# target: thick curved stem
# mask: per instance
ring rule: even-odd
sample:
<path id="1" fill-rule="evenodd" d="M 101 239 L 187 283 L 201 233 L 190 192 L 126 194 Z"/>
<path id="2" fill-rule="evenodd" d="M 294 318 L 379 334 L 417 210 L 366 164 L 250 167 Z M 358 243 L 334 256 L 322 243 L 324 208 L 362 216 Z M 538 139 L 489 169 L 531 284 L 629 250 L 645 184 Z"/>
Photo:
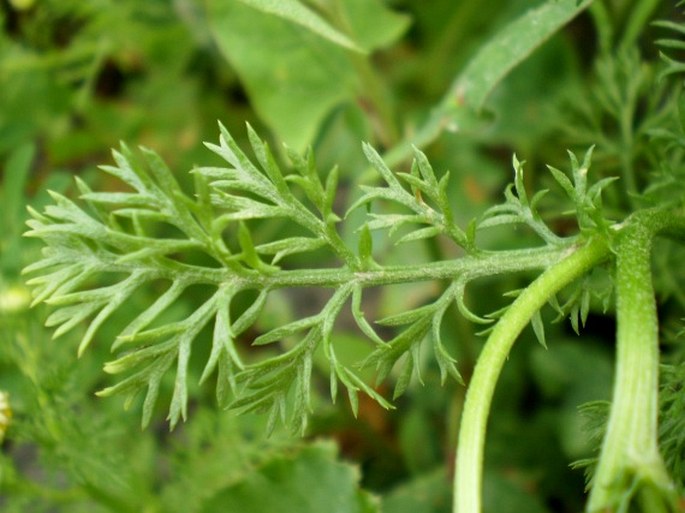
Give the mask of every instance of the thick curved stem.
<path id="1" fill-rule="evenodd" d="M 658 449 L 658 378 L 659 358 L 658 321 L 650 266 L 652 239 L 657 232 L 682 223 L 682 219 L 669 213 L 648 211 L 622 229 L 616 237 L 617 355 L 613 399 L 607 428 L 587 507 L 588 512 L 611 511 L 627 506 L 634 496 L 624 491 L 632 487 L 637 500 L 650 505 L 645 511 L 656 513 L 673 511 L 674 489 Z"/>
<path id="2" fill-rule="evenodd" d="M 454 513 L 481 513 L 482 470 L 485 436 L 488 416 L 496 383 L 513 343 L 532 317 L 556 292 L 608 257 L 610 252 L 606 241 L 600 238 L 591 240 L 584 246 L 576 250 L 546 271 L 520 294 L 497 324 L 486 343 L 478 359 L 466 396 L 456 456 L 456 471 L 454 483 L 454 496 L 453 509 Z"/>

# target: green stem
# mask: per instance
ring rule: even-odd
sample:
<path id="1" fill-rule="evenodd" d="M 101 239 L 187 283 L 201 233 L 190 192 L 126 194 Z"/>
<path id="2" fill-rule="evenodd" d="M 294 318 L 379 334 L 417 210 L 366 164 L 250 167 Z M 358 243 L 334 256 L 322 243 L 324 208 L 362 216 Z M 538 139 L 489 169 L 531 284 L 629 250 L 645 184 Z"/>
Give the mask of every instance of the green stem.
<path id="1" fill-rule="evenodd" d="M 337 287 L 353 281 L 367 287 L 403 283 L 452 279 L 463 276 L 470 280 L 478 277 L 494 275 L 547 267 L 559 259 L 570 247 L 565 248 L 522 250 L 506 251 L 476 256 L 468 256 L 441 262 L 429 262 L 422 264 L 389 266 L 363 271 L 354 271 L 347 268 L 296 270 L 281 271 L 272 275 L 263 275 L 246 279 L 247 288 L 255 287 L 260 288 L 269 287 L 273 288 L 311 286 Z"/>
<path id="2" fill-rule="evenodd" d="M 617 350 L 616 373 L 613 399 L 607 428 L 587 507 L 588 512 L 608 511 L 630 501 L 632 497 L 624 492 L 634 483 L 633 489 L 642 503 L 651 504 L 649 511 L 654 513 L 672 511 L 668 504 L 673 499 L 673 485 L 667 473 L 658 448 L 658 374 L 659 360 L 658 321 L 651 275 L 650 255 L 653 236 L 660 231 L 683 221 L 669 212 L 644 212 L 623 228 L 616 237 Z"/>
<path id="3" fill-rule="evenodd" d="M 609 256 L 609 247 L 604 239 L 598 238 L 590 241 L 548 269 L 520 294 L 497 324 L 485 345 L 478 359 L 466 396 L 456 456 L 456 471 L 454 483 L 454 513 L 480 513 L 484 445 L 487 421 L 496 383 L 511 348 L 515 340 L 534 314 L 558 291 Z"/>
<path id="4" fill-rule="evenodd" d="M 121 261 L 116 255 L 100 252 L 91 258 L 92 266 L 100 272 L 125 273 L 144 273 L 152 279 L 169 279 L 191 284 L 209 284 L 218 286 L 230 282 L 242 289 L 253 289 L 297 287 L 339 287 L 350 282 L 356 282 L 364 287 L 413 282 L 452 279 L 463 276 L 470 280 L 483 276 L 502 274 L 548 267 L 561 258 L 572 246 L 564 246 L 480 253 L 476 256 L 467 256 L 451 260 L 411 265 L 386 266 L 363 271 L 356 271 L 346 266 L 329 268 L 282 270 L 265 273 L 242 267 L 238 273 L 233 269 L 210 268 L 185 264 L 171 259 L 165 259 L 163 268 L 154 260 L 147 265 L 140 261 Z"/>

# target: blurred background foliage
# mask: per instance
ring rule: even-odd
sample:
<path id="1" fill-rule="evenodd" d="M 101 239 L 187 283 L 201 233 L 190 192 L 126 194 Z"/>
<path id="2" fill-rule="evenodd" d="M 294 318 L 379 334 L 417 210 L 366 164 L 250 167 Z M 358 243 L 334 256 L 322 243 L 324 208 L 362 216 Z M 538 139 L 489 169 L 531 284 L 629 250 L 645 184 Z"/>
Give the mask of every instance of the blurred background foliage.
<path id="1" fill-rule="evenodd" d="M 359 142 L 368 141 L 382 152 L 412 138 L 476 50 L 503 26 L 543 0 L 452 1 L 311 0 L 303 2 L 354 43 L 353 50 L 287 19 L 254 7 L 262 2 L 203 0 L 0 0 L 0 219 L 0 390 L 8 394 L 12 417 L 0 451 L 0 510 L 8 512 L 264 512 L 278 502 L 281 512 L 374 512 L 436 513 L 450 511 L 451 462 L 464 388 L 452 383 L 440 388 L 438 369 L 424 361 L 424 385 L 413 384 L 392 413 L 363 400 L 356 420 L 344 402 L 331 406 L 322 385 L 314 418 L 304 441 L 279 431 L 265 439 L 263 418 L 218 410 L 210 390 L 193 387 L 191 420 L 170 434 L 161 410 L 148 430 L 140 431 L 139 403 L 124 412 L 120 400 L 95 398 L 94 392 L 108 384 L 101 365 L 108 359 L 108 326 L 78 363 L 75 356 L 78 332 L 54 341 L 43 326 L 44 308 L 29 309 L 30 297 L 19 271 L 36 257 L 37 247 L 21 237 L 28 203 L 38 209 L 48 201 L 47 189 L 73 194 L 73 174 L 104 190 L 118 185 L 96 170 L 120 140 L 153 148 L 176 170 L 180 181 L 187 184 L 192 166 L 214 162 L 201 143 L 216 140 L 218 119 L 240 137 L 246 121 L 299 151 L 313 146 L 321 170 L 340 165 L 343 191 L 369 176 Z M 508 76 L 489 99 L 480 121 L 456 132 L 446 130 L 426 149 L 435 169 L 450 169 L 456 215 L 463 221 L 478 215 L 499 198 L 510 177 L 511 153 L 527 160 L 527 180 L 544 183 L 544 162 L 564 169 L 567 149 L 582 151 L 594 143 L 597 173 L 620 176 L 623 167 L 641 165 L 649 173 L 658 159 L 643 142 L 649 129 L 673 114 L 663 110 L 665 90 L 652 88 L 657 54 L 650 19 L 676 17 L 672 2 L 600 0 L 542 46 Z M 495 398 L 486 464 L 485 503 L 488 512 L 577 512 L 583 508 L 583 475 L 568 463 L 593 455 L 576 408 L 584 402 L 609 399 L 612 370 L 613 319 L 594 303 L 581 340 L 563 323 L 548 327 L 549 352 L 527 332 L 509 360 Z M 382 315 L 413 307 L 436 294 L 437 283 L 380 289 L 369 306 Z M 445 321 L 444 332 L 466 378 L 483 340 L 456 314 Z M 523 276 L 474 284 L 467 299 L 476 312 L 487 313 L 506 304 L 502 294 L 525 283 Z M 270 302 L 262 329 L 285 322 L 316 296 L 280 294 Z M 669 275 L 660 286 L 675 354 L 680 353 L 671 304 L 683 303 L 682 278 Z M 388 252 L 385 262 L 410 262 L 449 256 L 440 245 L 418 244 L 410 251 Z M 527 233 L 493 230 L 487 247 L 516 247 Z M 354 333 L 340 332 L 341 360 L 367 350 Z M 138 311 L 155 295 L 150 291 L 127 306 Z M 618 211 L 634 197 L 618 197 L 612 203 Z M 259 333 L 247 333 L 242 347 L 249 353 L 249 342 Z M 629 115 L 629 133 L 620 123 Z"/>

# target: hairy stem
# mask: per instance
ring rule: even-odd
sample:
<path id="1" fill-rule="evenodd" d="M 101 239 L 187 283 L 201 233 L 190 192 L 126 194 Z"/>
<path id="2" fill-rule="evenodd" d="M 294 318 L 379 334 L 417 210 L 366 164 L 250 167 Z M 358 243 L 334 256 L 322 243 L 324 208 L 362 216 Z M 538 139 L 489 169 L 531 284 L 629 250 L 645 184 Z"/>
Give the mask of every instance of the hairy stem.
<path id="1" fill-rule="evenodd" d="M 613 398 L 607 429 L 587 508 L 588 512 L 608 511 L 621 506 L 625 507 L 635 493 L 640 502 L 650 505 L 648 511 L 656 513 L 674 510 L 668 505 L 673 496 L 673 485 L 667 473 L 658 448 L 658 379 L 659 357 L 658 324 L 650 261 L 652 240 L 656 232 L 683 222 L 668 212 L 647 212 L 634 222 L 629 222 L 619 233 L 616 239 L 617 349 L 616 373 Z M 625 490 L 631 487 L 634 492 L 626 495 Z"/>
<path id="2" fill-rule="evenodd" d="M 456 471 L 454 483 L 454 496 L 453 509 L 454 513 L 481 513 L 482 470 L 485 436 L 488 416 L 496 383 L 512 346 L 515 340 L 534 314 L 543 306 L 552 295 L 609 256 L 609 246 L 603 238 L 593 239 L 547 270 L 520 294 L 497 324 L 486 343 L 479 357 L 466 395 L 456 455 Z"/>
<path id="3" fill-rule="evenodd" d="M 161 267 L 153 260 L 147 266 L 141 261 L 130 262 L 118 260 L 116 256 L 100 253 L 91 258 L 100 271 L 118 273 L 146 273 L 158 279 L 174 279 L 190 284 L 209 284 L 218 286 L 230 282 L 242 289 L 252 289 L 302 287 L 339 287 L 352 281 L 364 286 L 374 286 L 422 281 L 452 279 L 462 276 L 470 280 L 480 277 L 548 267 L 558 260 L 570 247 L 563 247 L 502 251 L 491 253 L 483 252 L 476 256 L 467 256 L 452 260 L 431 262 L 423 264 L 387 266 L 361 271 L 343 267 L 311 269 L 277 270 L 270 273 L 264 273 L 245 268 L 237 272 L 233 269 L 209 268 L 184 264 L 172 259 L 165 259 L 165 267 Z"/>

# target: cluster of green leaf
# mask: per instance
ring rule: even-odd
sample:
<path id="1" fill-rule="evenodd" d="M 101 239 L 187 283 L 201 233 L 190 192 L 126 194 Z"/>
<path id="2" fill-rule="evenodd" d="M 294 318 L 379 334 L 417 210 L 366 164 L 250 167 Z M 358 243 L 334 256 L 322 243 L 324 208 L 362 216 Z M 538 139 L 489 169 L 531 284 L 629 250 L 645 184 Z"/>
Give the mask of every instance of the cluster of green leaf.
<path id="1" fill-rule="evenodd" d="M 175 362 L 176 377 L 169 418 L 172 427 L 187 415 L 189 363 L 194 341 L 206 325 L 213 323 L 211 350 L 200 383 L 217 371 L 217 397 L 223 405 L 230 393 L 237 396 L 233 408 L 269 410 L 271 426 L 279 418 L 285 420 L 289 393 L 294 393 L 292 419 L 303 431 L 310 406 L 310 385 L 316 352 L 322 349 L 331 371 L 331 395 L 335 400 L 338 382 L 346 388 L 354 411 L 358 409 L 357 391 L 362 390 L 388 408 L 390 404 L 358 377 L 353 366 L 341 364 L 330 338 L 337 319 L 347 302 L 359 330 L 377 346 L 358 366 L 376 366 L 378 382 L 386 378 L 400 359 L 404 360 L 394 396 L 402 395 L 414 375 L 419 376 L 420 343 L 432 332 L 432 343 L 443 381 L 449 374 L 461 381 L 455 362 L 443 345 L 440 333 L 443 316 L 453 302 L 471 321 L 488 322 L 469 311 L 464 302 L 465 285 L 479 277 L 547 266 L 573 248 L 575 237 L 559 238 L 546 226 L 536 208 L 540 194 L 528 201 L 523 183 L 522 164 L 514 160 L 516 194 L 507 189 L 505 203 L 487 210 L 480 228 L 506 224 L 525 224 L 538 234 L 547 246 L 491 253 L 477 247 L 475 219 L 465 231 L 454 224 L 446 191 L 449 173 L 438 181 L 424 154 L 417 151 L 411 173 L 394 174 L 372 148 L 365 147 L 366 157 L 387 183 L 381 187 L 364 186 L 366 192 L 350 206 L 351 211 L 372 201 L 385 200 L 413 213 L 371 214 L 361 230 L 357 249 L 349 248 L 335 229 L 340 217 L 333 212 L 337 179 L 335 168 L 322 182 L 311 157 L 291 156 L 295 173 L 284 175 L 267 147 L 248 126 L 249 136 L 259 168 L 244 154 L 223 126 L 220 146 L 207 145 L 226 160 L 230 167 L 195 168 L 195 193 L 187 197 L 157 155 L 145 149 L 139 162 L 127 148 L 113 154 L 118 166 L 102 166 L 104 171 L 124 181 L 134 192 L 93 192 L 79 179 L 81 198 L 90 206 L 90 214 L 63 195 L 52 194 L 56 204 L 39 213 L 33 210 L 28 237 L 39 237 L 47 243 L 42 259 L 26 268 L 25 273 L 40 275 L 27 281 L 35 290 L 34 303 L 45 302 L 59 307 L 45 321 L 60 336 L 92 317 L 79 346 L 80 355 L 90 344 L 100 326 L 144 285 L 162 281 L 169 283 L 163 293 L 122 330 L 111 348 L 123 354 L 105 365 L 105 372 L 128 376 L 99 394 L 126 393 L 130 401 L 144 386 L 147 390 L 143 411 L 143 427 L 149 423 L 163 377 Z M 245 364 L 234 342 L 254 324 L 275 288 L 321 286 L 335 289 L 320 311 L 263 333 L 251 343 L 260 346 L 300 335 L 301 339 L 281 355 Z M 391 340 L 383 341 L 361 310 L 365 287 L 430 279 L 452 279 L 452 283 L 434 302 L 375 321 L 382 326 L 404 327 Z M 444 235 L 466 252 L 467 256 L 451 261 L 388 267 L 374 261 L 371 231 L 383 228 L 400 229 L 407 225 L 420 226 L 397 239 L 398 244 Z M 607 222 L 598 214 L 602 188 L 611 178 L 586 188 L 586 174 L 591 160 L 589 152 L 581 165 L 572 155 L 574 185 L 559 169 L 551 172 L 573 202 L 580 229 L 607 231 Z M 210 296 L 187 317 L 150 327 L 193 285 L 211 285 Z M 258 219 L 285 220 L 300 233 L 255 244 L 247 223 Z M 287 256 L 315 251 L 325 246 L 342 265 L 336 267 L 286 268 Z M 236 307 L 235 298 L 248 291 L 255 291 L 250 303 Z M 95 275 L 115 275 L 98 288 L 88 283 Z M 173 227 L 181 236 L 161 237 L 158 224 Z M 190 259 L 189 251 L 203 252 L 204 262 Z M 539 335 L 543 324 L 535 323 Z"/>
<path id="2" fill-rule="evenodd" d="M 303 499 L 315 478 L 320 485 L 322 476 L 327 476 L 322 491 L 327 495 L 334 488 L 345 511 L 368 511 L 372 503 L 368 493 L 359 491 L 357 471 L 351 466 L 337 461 L 335 449 L 329 444 L 307 445 L 281 435 L 264 438 L 265 422 L 259 417 L 241 417 L 204 406 L 195 409 L 193 425 L 175 437 L 164 436 L 161 424 L 132 437 L 138 421 L 122 419 L 120 404 L 93 401 L 92 391 L 102 387 L 100 366 L 105 352 L 86 352 L 76 368 L 73 364 L 73 346 L 54 343 L 44 326 L 46 313 L 43 309 L 29 310 L 30 294 L 18 275 L 35 248 L 21 237 L 25 204 L 44 205 L 52 201 L 47 194 L 26 198 L 36 148 L 29 145 L 16 148 L 5 164 L 0 213 L 10 224 L 2 236 L 0 295 L 0 360 L 1 378 L 0 425 L 5 442 L 0 459 L 0 505 L 4 511 L 183 511 L 216 511 L 218 498 L 227 496 L 243 511 L 259 511 L 261 497 L 241 491 L 245 489 L 256 491 L 265 477 L 278 467 L 288 472 L 300 469 L 284 487 L 288 489 L 290 507 L 295 511 L 320 511 L 320 504 Z M 45 184 L 52 189 L 66 189 L 71 177 L 55 172 Z"/>
<path id="3" fill-rule="evenodd" d="M 681 245 L 655 240 L 652 276 L 642 271 L 652 235 L 661 231 L 681 243 L 685 128 L 682 115 L 682 25 L 677 7 L 649 0 L 631 2 L 562 0 L 473 2 L 283 1 L 36 2 L 2 4 L 0 151 L 3 163 L 0 304 L 0 384 L 8 426 L 0 466 L 0 505 L 11 511 L 267 511 L 362 511 L 434 512 L 455 511 L 473 513 L 483 511 L 676 511 L 683 487 L 682 337 L 683 282 Z M 655 384 L 633 391 L 637 407 L 622 399 L 641 378 L 625 379 L 626 346 L 656 376 L 657 342 L 650 329 L 627 330 L 648 337 L 636 346 L 620 328 L 614 357 L 614 318 L 625 327 L 644 313 L 647 326 L 657 319 L 629 296 L 652 282 L 659 305 L 664 367 L 661 380 L 659 454 L 647 465 L 624 458 L 623 449 L 652 457 L 658 434 L 650 423 L 657 406 Z M 359 475 L 328 442 L 302 442 L 284 435 L 280 423 L 313 437 L 329 436 L 362 467 L 361 482 L 381 499 L 359 489 Z M 613 372 L 617 382 L 611 409 L 603 408 L 589 434 L 577 409 L 581 403 L 609 404 Z M 91 167 L 118 138 L 156 149 L 119 147 L 112 166 Z M 586 502 L 581 473 L 567 467 L 574 459 L 597 464 Z M 93 398 L 122 394 L 124 405 L 142 410 L 143 433 L 130 438 L 141 416 L 121 411 L 119 401 Z M 452 492 L 447 476 L 461 418 L 455 488 Z M 24 204 L 31 203 L 28 238 L 21 239 Z M 268 145 L 245 120 L 288 146 Z M 216 118 L 221 119 L 219 142 L 202 149 L 199 140 L 214 140 Z M 76 170 L 75 189 L 55 166 Z M 630 414 L 637 418 L 633 434 L 621 430 Z M 19 271 L 33 290 L 33 310 Z M 71 364 L 75 346 L 82 362 Z"/>

